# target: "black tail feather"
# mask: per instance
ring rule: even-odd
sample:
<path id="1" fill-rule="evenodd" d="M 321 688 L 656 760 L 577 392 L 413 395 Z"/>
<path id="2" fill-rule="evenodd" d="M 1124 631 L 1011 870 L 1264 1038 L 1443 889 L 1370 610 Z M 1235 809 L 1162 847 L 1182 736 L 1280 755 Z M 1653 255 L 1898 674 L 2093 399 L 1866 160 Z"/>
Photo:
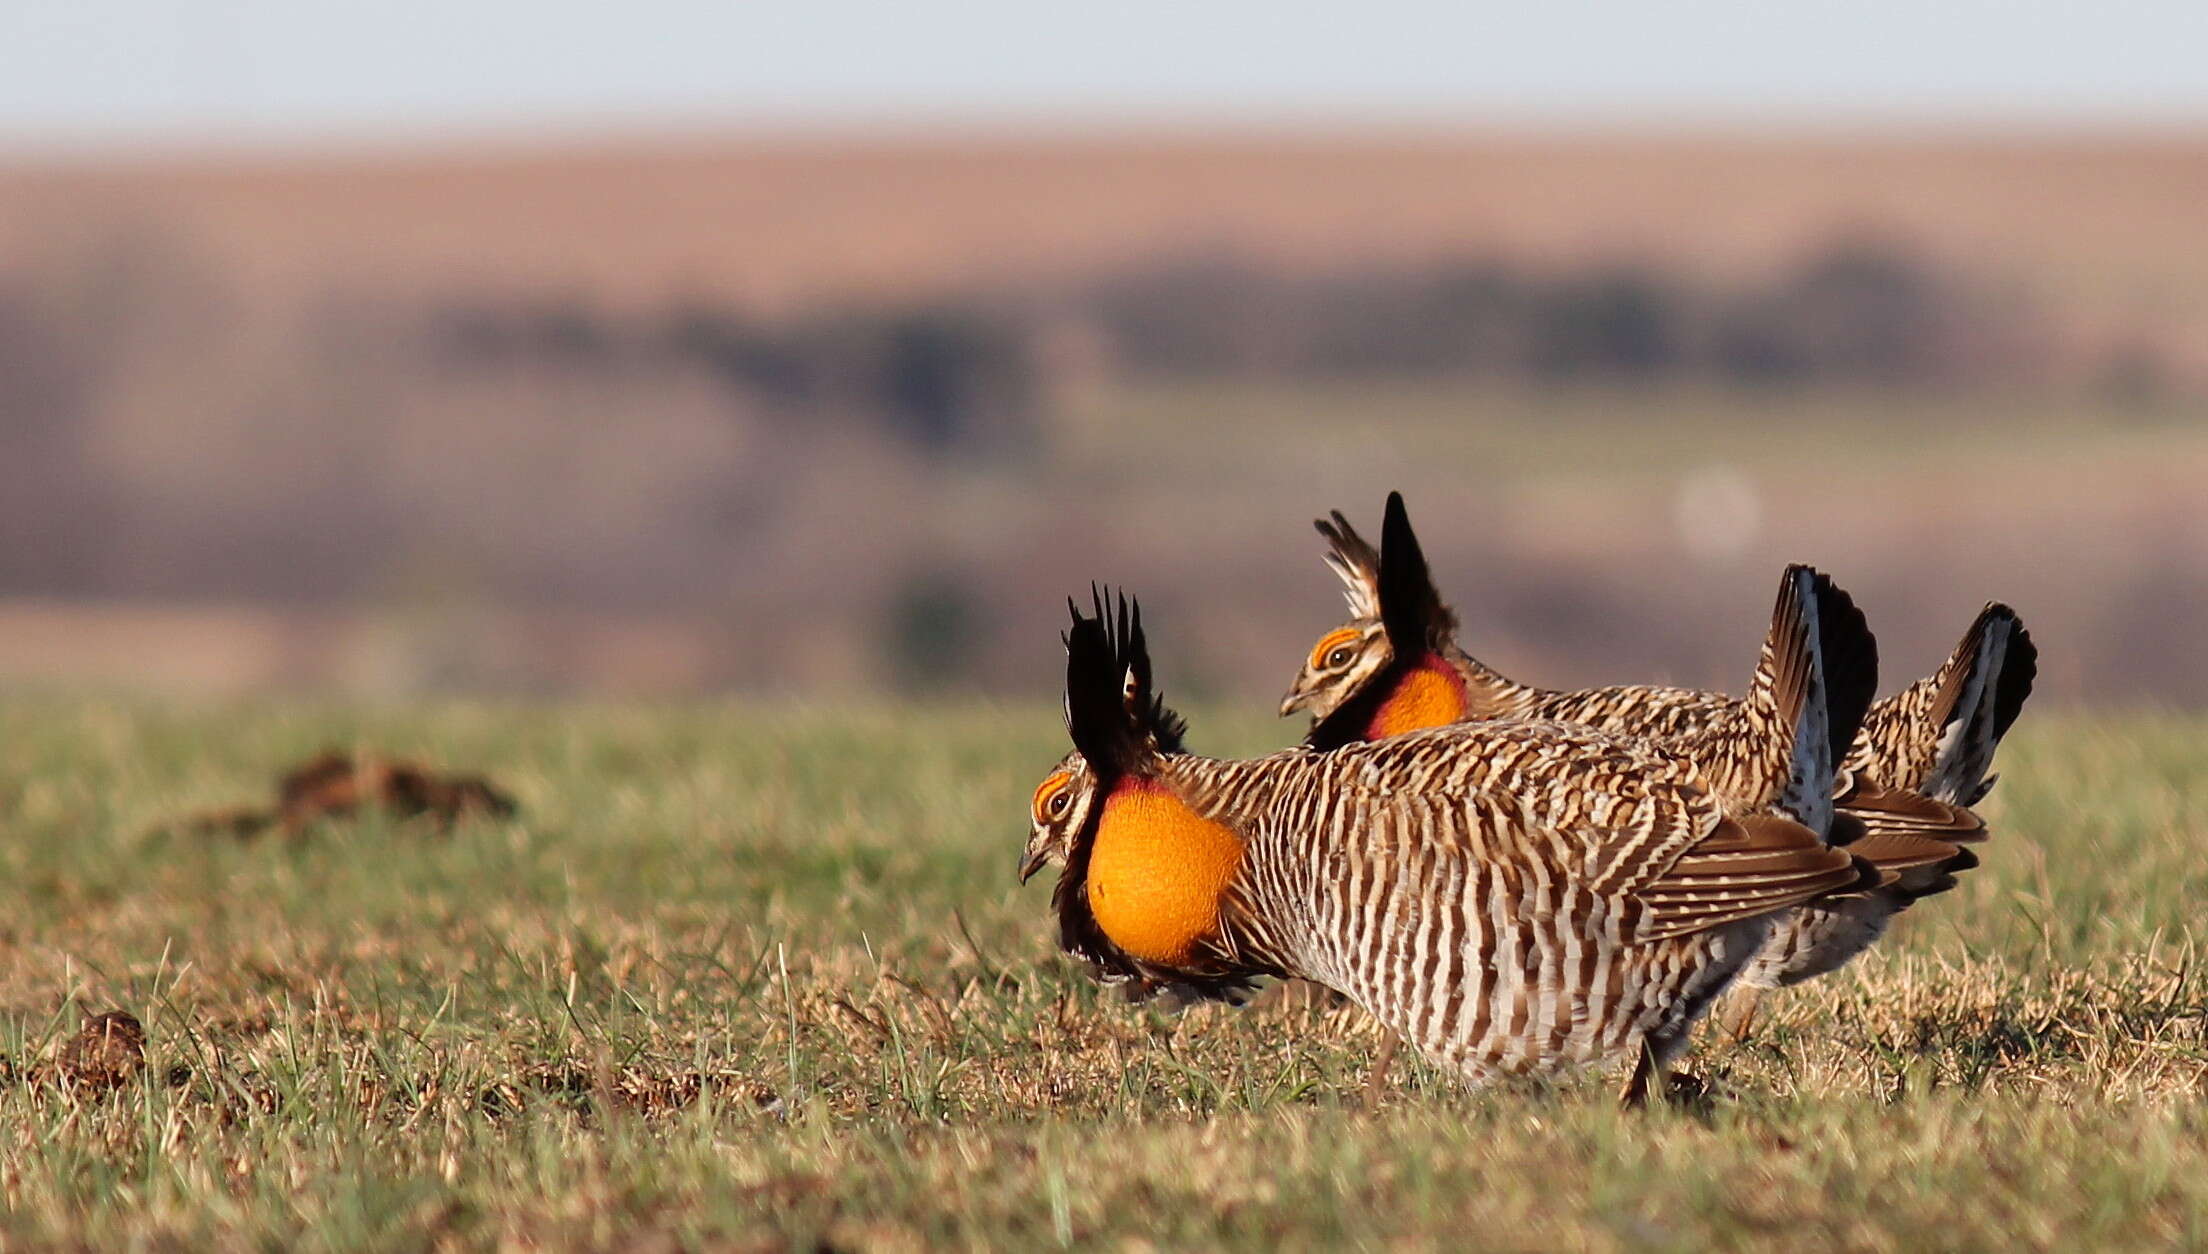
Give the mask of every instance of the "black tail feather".
<path id="1" fill-rule="evenodd" d="M 1825 676 L 1828 732 L 1834 764 L 1846 759 L 1875 698 L 1878 681 L 1878 648 L 1866 619 L 1849 594 L 1821 572 L 1813 572 L 1822 660 Z"/>
<path id="2" fill-rule="evenodd" d="M 2006 611 L 2012 623 L 2010 636 L 1994 696 L 1992 738 L 1996 744 L 2003 738 L 2019 716 L 2022 708 L 2032 691 L 2038 670 L 2038 652 L 2029 633 L 2014 612 L 2005 606 L 1996 606 L 1999 610 Z"/>
<path id="3" fill-rule="evenodd" d="M 1937 674 L 1928 725 L 1916 731 L 1938 747 L 1921 787 L 1942 798 L 1971 804 L 1986 794 L 1997 745 L 2019 715 L 2037 676 L 2037 649 L 2014 610 L 1998 602 L 1986 603 Z"/>

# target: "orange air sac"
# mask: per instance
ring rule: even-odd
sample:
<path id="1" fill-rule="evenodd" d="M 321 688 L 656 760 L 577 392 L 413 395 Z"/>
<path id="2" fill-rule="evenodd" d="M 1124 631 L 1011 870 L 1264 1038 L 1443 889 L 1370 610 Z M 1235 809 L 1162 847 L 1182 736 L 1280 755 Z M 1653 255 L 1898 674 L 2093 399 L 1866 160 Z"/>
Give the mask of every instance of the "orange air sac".
<path id="1" fill-rule="evenodd" d="M 1140 959 L 1169 965 L 1187 962 L 1198 942 L 1217 933 L 1220 901 L 1239 869 L 1245 846 L 1241 836 L 1228 826 L 1200 816 L 1167 789 L 1150 782 L 1129 782 L 1117 788 L 1105 803 L 1088 865 L 1087 886 L 1092 915 L 1110 941 Z"/>
<path id="2" fill-rule="evenodd" d="M 1374 715 L 1367 732 L 1369 739 L 1381 739 L 1427 728 L 1451 724 L 1462 720 L 1468 709 L 1463 682 L 1454 672 L 1431 663 L 1405 674 Z"/>

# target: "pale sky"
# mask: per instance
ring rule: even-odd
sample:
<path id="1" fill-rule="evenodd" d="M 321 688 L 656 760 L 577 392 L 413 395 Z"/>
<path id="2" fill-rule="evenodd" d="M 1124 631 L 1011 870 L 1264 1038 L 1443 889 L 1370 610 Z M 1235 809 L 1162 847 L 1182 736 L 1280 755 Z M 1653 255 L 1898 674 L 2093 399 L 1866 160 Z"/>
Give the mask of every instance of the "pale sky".
<path id="1" fill-rule="evenodd" d="M 1415 121 L 1566 124 L 1960 122 L 2208 122 L 2208 0 L 1716 0 L 1461 4 L 1387 0 L 1321 5 L 1246 0 L 969 0 L 959 3 L 840 0 L 617 0 L 588 4 L 511 0 L 0 0 L 0 138 L 15 144 L 352 136 L 406 139 L 486 131 L 803 123 L 1174 123 Z"/>

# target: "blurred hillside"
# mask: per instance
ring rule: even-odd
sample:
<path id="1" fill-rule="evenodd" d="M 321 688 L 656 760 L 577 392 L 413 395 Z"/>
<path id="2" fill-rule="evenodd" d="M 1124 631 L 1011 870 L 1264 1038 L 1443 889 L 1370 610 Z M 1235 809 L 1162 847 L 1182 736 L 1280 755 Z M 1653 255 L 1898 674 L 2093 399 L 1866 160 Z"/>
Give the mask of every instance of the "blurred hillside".
<path id="1" fill-rule="evenodd" d="M 1332 506 L 1372 522 L 1385 489 L 1403 487 L 1476 649 L 1534 681 L 1741 681 L 1781 562 L 1827 564 L 1872 611 L 1896 682 L 1931 665 L 1984 598 L 2015 602 L 2043 640 L 2045 692 L 2079 699 L 2208 701 L 2208 668 L 2188 639 L 2208 610 L 2208 137 L 1915 142 L 1586 140 L 1400 135 L 1387 139 L 767 140 L 340 156 L 273 154 L 27 164 L 0 171 L 0 677 L 216 690 L 339 685 L 369 691 L 1049 691 L 1060 597 L 1096 578 L 1124 580 L 1149 600 L 1170 686 L 1269 695 L 1339 607 L 1306 520 Z"/>

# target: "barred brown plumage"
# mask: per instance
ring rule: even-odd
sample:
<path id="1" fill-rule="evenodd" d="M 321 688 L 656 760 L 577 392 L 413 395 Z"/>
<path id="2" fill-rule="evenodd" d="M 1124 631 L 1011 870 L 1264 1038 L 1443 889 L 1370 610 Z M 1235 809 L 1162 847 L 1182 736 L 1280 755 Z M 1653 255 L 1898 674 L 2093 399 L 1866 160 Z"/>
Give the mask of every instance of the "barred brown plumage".
<path id="1" fill-rule="evenodd" d="M 1428 655 L 1463 688 L 1461 718 L 1518 718 L 1572 722 L 1659 740 L 1696 760 L 1736 805 L 1752 811 L 1772 804 L 1799 818 L 1814 798 L 1757 796 L 1757 781 L 1768 781 L 1775 740 L 1769 722 L 1773 686 L 1800 674 L 1799 659 L 1782 659 L 1788 590 L 1783 589 L 1763 659 L 1747 699 L 1672 687 L 1624 686 L 1563 692 L 1517 683 L 1468 655 L 1456 642 L 1457 618 L 1436 591 L 1399 496 L 1391 493 L 1381 547 L 1365 542 L 1338 511 L 1315 525 L 1328 540 L 1327 563 L 1343 580 L 1354 619 L 1323 637 L 1334 644 L 1307 661 L 1281 710 L 1314 709 L 1314 738 L 1333 744 L 1400 725 L 1356 718 L 1355 703 L 1389 704 L 1387 673 L 1400 646 Z M 1874 941 L 1894 915 L 1916 900 L 1954 886 L 1954 874 L 1977 864 L 1959 845 L 1984 839 L 1984 823 L 1964 807 L 1985 794 L 1992 754 L 2029 692 L 2036 653 L 2012 610 L 1989 604 L 1942 671 L 1873 706 L 1869 686 L 1831 694 L 1836 732 L 1856 716 L 1860 732 L 1835 738 L 1844 756 L 1839 805 L 1847 830 L 1895 836 L 1860 848 L 1889 874 L 1889 883 L 1864 897 L 1806 908 L 1775 931 L 1771 946 L 1742 978 L 1751 986 L 1787 985 L 1836 968 Z M 1827 583 L 1819 591 L 1818 629 L 1828 654 L 1870 636 L 1851 600 Z M 1867 676 L 1869 669 L 1832 659 L 1833 676 Z"/>
<path id="2" fill-rule="evenodd" d="M 2037 676 L 2037 649 L 2014 610 L 1995 601 L 1984 607 L 1940 669 L 1872 707 L 1846 766 L 1851 772 L 1949 804 L 1970 806 L 1983 799 L 1995 782 L 1989 775 L 1995 750 L 2017 718 Z"/>
<path id="3" fill-rule="evenodd" d="M 1063 947 L 1095 964 L 1106 979 L 1176 984 L 1199 995 L 1234 999 L 1258 976 L 1307 977 L 1344 993 L 1435 1061 L 1473 1080 L 1550 1073 L 1641 1053 L 1628 1099 L 1642 1096 L 1702 1013 L 1764 943 L 1774 912 L 1871 883 L 1877 873 L 1803 824 L 1775 815 L 1734 816 L 1694 762 L 1654 744 L 1579 726 L 1533 721 L 1464 722 L 1321 753 L 1304 747 L 1240 762 L 1161 752 L 1150 722 L 1165 714 L 1152 688 L 1138 609 L 1097 595 L 1093 617 L 1076 613 L 1068 641 L 1067 723 L 1077 751 L 1074 769 L 1054 772 L 1036 796 L 1037 839 L 1064 835 L 1070 850 L 1054 896 Z M 1217 884 L 1205 910 L 1190 909 L 1189 885 Z M 1817 754 L 1804 751 L 1789 769 L 1815 772 Z M 1103 870 L 1140 862 L 1144 874 Z M 1239 846 L 1218 850 L 1220 832 Z"/>

